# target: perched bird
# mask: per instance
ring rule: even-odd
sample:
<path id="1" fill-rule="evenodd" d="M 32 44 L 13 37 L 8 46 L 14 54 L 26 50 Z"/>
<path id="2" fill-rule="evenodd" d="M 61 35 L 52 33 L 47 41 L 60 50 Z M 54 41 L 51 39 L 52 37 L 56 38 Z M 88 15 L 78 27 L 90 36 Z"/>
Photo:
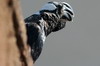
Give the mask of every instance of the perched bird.
<path id="1" fill-rule="evenodd" d="M 72 8 L 68 3 L 64 2 L 49 2 L 43 6 L 37 13 L 35 13 L 27 18 L 26 17 L 25 21 L 27 32 L 28 41 L 27 42 L 29 45 L 31 49 L 31 56 L 32 56 L 34 63 L 40 55 L 43 47 L 43 45 L 47 36 L 52 32 L 58 31 L 59 30 L 65 27 L 67 21 L 72 21 L 73 17 L 74 17 L 74 13 Z"/>

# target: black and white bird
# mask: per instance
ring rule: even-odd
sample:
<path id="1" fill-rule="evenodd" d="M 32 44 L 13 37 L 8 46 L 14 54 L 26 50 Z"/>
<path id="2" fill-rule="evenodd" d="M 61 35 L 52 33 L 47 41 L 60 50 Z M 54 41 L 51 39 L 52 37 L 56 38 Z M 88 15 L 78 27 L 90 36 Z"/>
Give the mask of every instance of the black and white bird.
<path id="1" fill-rule="evenodd" d="M 35 62 L 40 55 L 43 47 L 43 45 L 47 36 L 52 32 L 58 31 L 59 30 L 65 27 L 67 21 L 72 21 L 73 17 L 74 17 L 74 13 L 72 8 L 68 3 L 64 2 L 49 2 L 43 6 L 42 9 L 41 9 L 36 13 L 32 15 L 25 19 L 25 21 L 27 32 L 28 41 L 27 41 L 31 49 L 31 55 L 34 62 Z"/>

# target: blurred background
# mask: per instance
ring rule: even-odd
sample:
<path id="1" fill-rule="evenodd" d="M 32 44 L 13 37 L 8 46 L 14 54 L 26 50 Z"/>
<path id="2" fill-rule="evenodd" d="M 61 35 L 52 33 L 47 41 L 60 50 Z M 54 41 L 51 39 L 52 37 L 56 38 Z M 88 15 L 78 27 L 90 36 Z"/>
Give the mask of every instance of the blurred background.
<path id="1" fill-rule="evenodd" d="M 100 66 L 100 19 L 100 0 L 54 0 L 57 1 L 63 1 L 68 3 L 72 6 L 75 13 L 75 18 L 74 16 L 73 22 L 68 22 L 65 28 L 64 29 L 54 33 L 51 33 L 47 38 L 45 44 L 44 44 L 42 53 L 37 61 L 36 60 L 35 66 Z M 51 0 L 21 0 L 21 5 L 24 18 L 28 17 L 29 16 L 38 11 L 43 5 L 49 1 L 53 1 Z"/>

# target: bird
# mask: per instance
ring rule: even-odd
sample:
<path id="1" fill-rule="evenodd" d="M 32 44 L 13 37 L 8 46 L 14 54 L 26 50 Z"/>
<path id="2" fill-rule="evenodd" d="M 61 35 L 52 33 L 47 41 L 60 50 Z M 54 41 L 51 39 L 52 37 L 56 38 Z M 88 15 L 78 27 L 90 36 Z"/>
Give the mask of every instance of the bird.
<path id="1" fill-rule="evenodd" d="M 39 57 L 42 51 L 43 47 L 44 44 L 47 36 L 51 33 L 58 31 L 62 29 L 66 26 L 66 22 L 71 21 L 73 20 L 74 14 L 73 8 L 67 3 L 65 2 L 61 2 L 52 1 L 48 2 L 37 12 L 24 19 L 26 28 L 27 38 L 28 38 L 27 42 L 30 47 L 31 50 L 30 51 L 31 57 L 32 55 L 33 62 L 35 62 Z"/>

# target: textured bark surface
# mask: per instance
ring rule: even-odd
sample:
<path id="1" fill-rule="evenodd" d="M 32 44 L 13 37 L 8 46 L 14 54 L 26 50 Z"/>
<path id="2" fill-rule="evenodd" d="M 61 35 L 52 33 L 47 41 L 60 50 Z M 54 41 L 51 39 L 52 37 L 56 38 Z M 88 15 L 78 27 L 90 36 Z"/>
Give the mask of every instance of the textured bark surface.
<path id="1" fill-rule="evenodd" d="M 0 66 L 33 66 L 32 63 L 31 57 L 29 52 L 27 51 L 29 51 L 28 47 L 26 43 L 26 34 L 25 27 L 22 16 L 21 15 L 19 5 L 19 0 L 0 0 Z"/>

